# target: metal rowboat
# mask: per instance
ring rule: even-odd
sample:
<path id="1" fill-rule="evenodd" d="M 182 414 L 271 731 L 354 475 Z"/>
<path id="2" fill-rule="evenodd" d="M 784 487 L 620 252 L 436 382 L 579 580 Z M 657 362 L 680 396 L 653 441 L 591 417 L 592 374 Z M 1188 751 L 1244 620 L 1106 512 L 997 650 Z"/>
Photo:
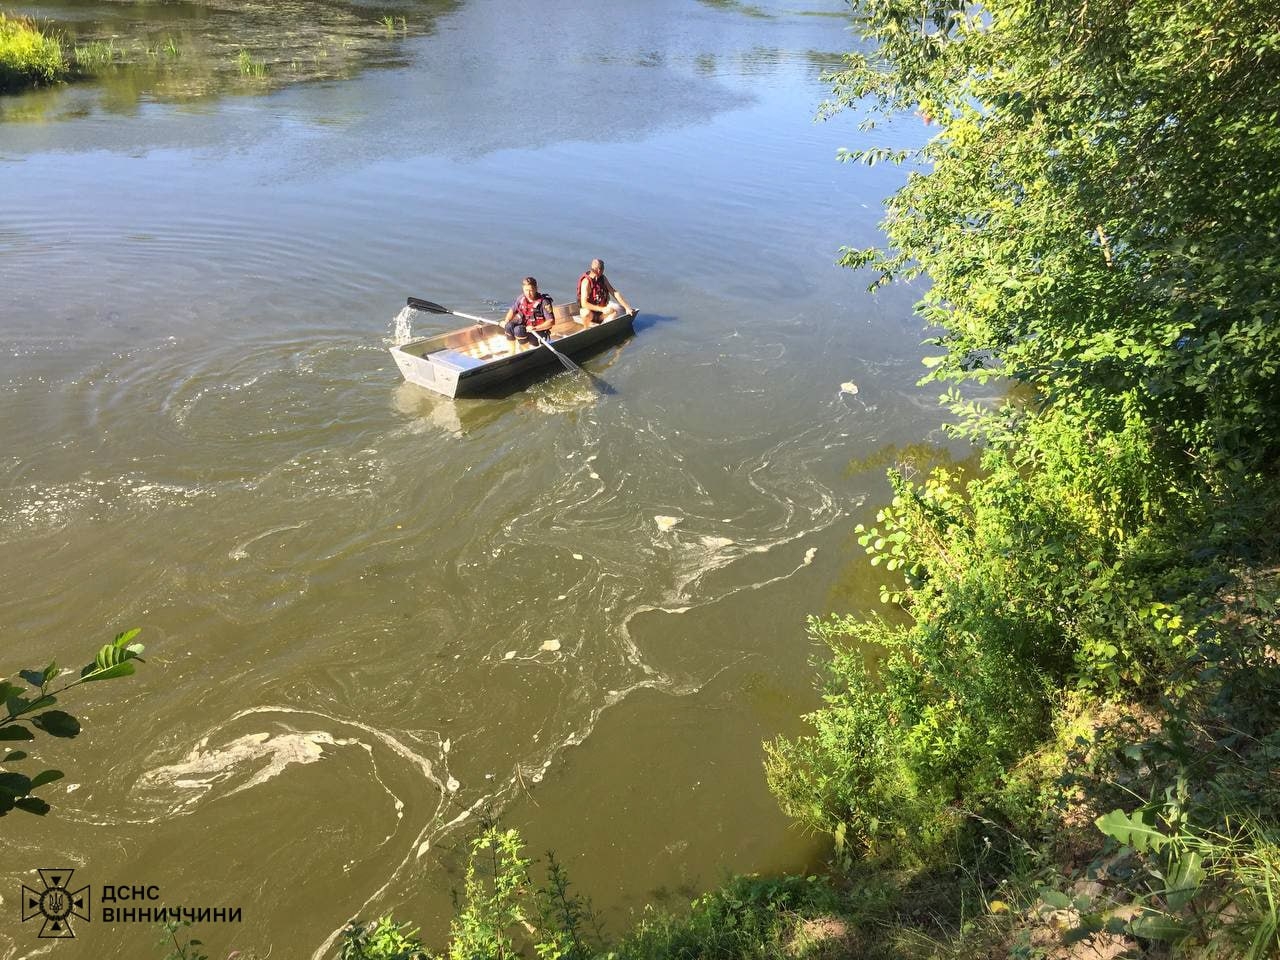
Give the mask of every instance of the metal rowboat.
<path id="1" fill-rule="evenodd" d="M 454 331 L 413 340 L 389 349 L 406 381 L 450 397 L 459 397 L 481 393 L 543 366 L 560 367 L 552 351 L 535 344 L 523 345 L 510 342 L 498 326 L 474 324 Z M 585 354 L 633 333 L 634 312 L 630 312 L 587 328 L 577 320 L 578 304 L 569 303 L 554 306 L 555 325 L 552 329 L 552 342 L 556 349 L 567 355 Z"/>

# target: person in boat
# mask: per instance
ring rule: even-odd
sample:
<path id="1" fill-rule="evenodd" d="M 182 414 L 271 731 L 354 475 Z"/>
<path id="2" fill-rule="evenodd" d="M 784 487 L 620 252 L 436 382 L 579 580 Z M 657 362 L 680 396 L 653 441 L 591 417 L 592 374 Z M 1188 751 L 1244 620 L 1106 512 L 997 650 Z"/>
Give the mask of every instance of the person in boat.
<path id="1" fill-rule="evenodd" d="M 550 338 L 550 330 L 554 324 L 553 304 L 552 297 L 539 292 L 536 278 L 526 277 L 522 281 L 523 294 L 515 300 L 507 312 L 504 323 L 507 339 L 522 343 L 528 343 L 537 339 L 531 334 L 535 332 L 544 338 Z"/>
<path id="2" fill-rule="evenodd" d="M 624 297 L 611 283 L 604 273 L 604 262 L 597 258 L 592 261 L 589 270 L 578 279 L 578 296 L 580 308 L 579 320 L 586 326 L 601 323 L 620 315 L 619 308 L 610 302 L 611 298 L 624 310 L 629 313 L 633 310 Z"/>

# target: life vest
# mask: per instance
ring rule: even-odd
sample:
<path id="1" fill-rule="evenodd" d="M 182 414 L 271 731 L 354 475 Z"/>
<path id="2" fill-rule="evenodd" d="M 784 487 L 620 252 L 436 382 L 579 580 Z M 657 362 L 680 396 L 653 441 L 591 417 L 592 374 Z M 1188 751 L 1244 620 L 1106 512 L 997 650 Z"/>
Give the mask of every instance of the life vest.
<path id="1" fill-rule="evenodd" d="M 540 294 L 536 300 L 529 300 L 523 293 L 517 300 L 513 306 L 517 319 L 526 325 L 543 320 L 552 319 L 552 298 L 545 294 Z"/>
<path id="2" fill-rule="evenodd" d="M 581 295 L 582 283 L 585 279 L 588 283 L 587 301 L 591 304 L 598 306 L 605 306 L 609 301 L 609 290 L 603 275 L 599 278 L 595 277 L 588 270 L 579 279 L 578 285 L 579 295 Z"/>

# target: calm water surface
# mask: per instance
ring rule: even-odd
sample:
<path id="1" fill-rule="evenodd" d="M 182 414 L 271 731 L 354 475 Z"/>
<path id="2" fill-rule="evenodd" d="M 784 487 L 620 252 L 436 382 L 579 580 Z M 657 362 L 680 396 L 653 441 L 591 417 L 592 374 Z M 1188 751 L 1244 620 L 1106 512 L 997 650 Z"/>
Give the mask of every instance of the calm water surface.
<path id="1" fill-rule="evenodd" d="M 34 930 L 17 923 L 16 891 L 36 866 L 74 865 L 84 883 L 157 884 L 167 905 L 242 906 L 244 923 L 198 930 L 211 954 L 252 946 L 284 958 L 313 956 L 348 918 L 395 910 L 440 942 L 467 832 L 487 808 L 522 828 L 534 852 L 553 847 L 616 930 L 645 902 L 679 903 L 735 870 L 802 869 L 822 853 L 779 815 L 762 775 L 760 740 L 799 729 L 798 715 L 815 703 L 804 614 L 871 607 L 879 584 L 850 535 L 886 493 L 880 470 L 851 474 L 847 462 L 937 435 L 936 391 L 916 389 L 922 331 L 909 312 L 918 289 L 865 295 L 865 279 L 833 266 L 840 246 L 875 242 L 880 205 L 903 171 L 840 167 L 835 150 L 862 142 L 852 119 L 813 124 L 826 70 L 852 42 L 840 0 L 513 4 L 464 0 L 410 5 L 61 3 L 26 7 L 83 40 L 114 37 L 129 58 L 98 83 L 0 99 L 0 621 L 4 669 L 81 661 L 116 630 L 141 625 L 151 658 L 135 678 L 87 690 L 76 700 L 86 733 L 72 744 L 37 743 L 39 757 L 68 771 L 48 818 L 5 818 L 0 958 L 36 956 Z M 449 401 L 400 382 L 385 345 L 407 293 L 478 312 L 510 301 L 526 273 L 563 300 L 593 255 L 641 313 L 635 337 L 587 364 L 615 390 L 603 398 L 565 375 L 498 399 Z M 66 956 L 154 956 L 152 929 L 100 923 L 96 909 Z M 917 143 L 927 131 L 909 119 L 881 132 L 890 143 Z M 241 48 L 272 68 L 256 82 L 231 64 Z M 185 62 L 146 53 L 174 36 Z M 415 333 L 444 330 L 448 318 L 416 316 Z"/>

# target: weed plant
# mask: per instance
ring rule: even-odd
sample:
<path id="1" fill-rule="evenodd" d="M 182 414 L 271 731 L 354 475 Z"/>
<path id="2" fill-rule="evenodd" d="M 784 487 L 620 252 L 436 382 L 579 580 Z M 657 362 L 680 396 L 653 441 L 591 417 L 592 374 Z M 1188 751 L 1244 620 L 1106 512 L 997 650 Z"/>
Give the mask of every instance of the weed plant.
<path id="1" fill-rule="evenodd" d="M 268 67 L 264 61 L 254 59 L 246 49 L 240 49 L 236 62 L 241 76 L 259 79 L 267 77 L 268 73 Z"/>
<path id="2" fill-rule="evenodd" d="M 76 44 L 73 49 L 73 56 L 78 72 L 91 73 L 113 65 L 123 59 L 123 50 L 117 48 L 113 39 L 106 41 L 93 41 L 83 44 Z"/>
<path id="3" fill-rule="evenodd" d="M 9 17 L 0 12 L 0 93 L 54 84 L 70 77 L 71 70 L 59 39 L 45 34 L 30 19 Z"/>

